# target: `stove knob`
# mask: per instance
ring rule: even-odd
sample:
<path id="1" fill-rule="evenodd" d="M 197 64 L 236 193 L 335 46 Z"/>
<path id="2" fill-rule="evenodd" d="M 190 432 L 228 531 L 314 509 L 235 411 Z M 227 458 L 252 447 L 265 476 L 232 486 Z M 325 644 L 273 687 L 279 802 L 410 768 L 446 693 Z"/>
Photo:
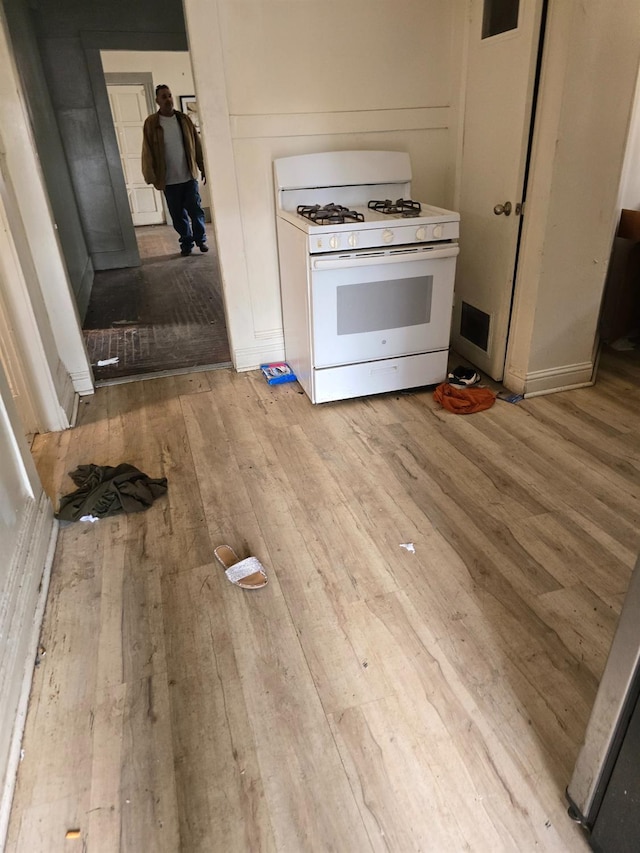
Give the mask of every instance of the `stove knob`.
<path id="1" fill-rule="evenodd" d="M 443 226 L 441 225 L 435 225 L 433 231 L 433 235 L 434 239 L 441 239 L 443 235 Z"/>
<path id="2" fill-rule="evenodd" d="M 425 227 L 421 226 L 416 231 L 416 240 L 418 241 L 422 241 L 426 239 L 426 231 Z"/>
<path id="3" fill-rule="evenodd" d="M 336 235 L 334 235 L 330 237 L 329 242 L 330 248 L 335 250 L 339 248 L 340 242 L 340 238 Z"/>
<path id="4" fill-rule="evenodd" d="M 357 233 L 351 233 L 348 238 L 348 242 L 349 246 L 353 248 L 357 247 L 358 243 L 358 237 Z"/>
<path id="5" fill-rule="evenodd" d="M 394 232 L 389 229 L 385 229 L 382 233 L 382 238 L 383 242 L 388 244 L 392 242 L 394 238 Z"/>

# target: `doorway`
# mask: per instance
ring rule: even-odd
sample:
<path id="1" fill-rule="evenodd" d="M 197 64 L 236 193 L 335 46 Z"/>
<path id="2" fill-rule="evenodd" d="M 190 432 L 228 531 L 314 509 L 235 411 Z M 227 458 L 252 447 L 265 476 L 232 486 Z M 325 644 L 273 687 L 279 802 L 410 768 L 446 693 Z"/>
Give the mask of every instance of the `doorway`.
<path id="1" fill-rule="evenodd" d="M 196 252 L 183 259 L 175 249 L 175 231 L 168 225 L 136 226 L 136 236 L 140 252 L 141 267 L 96 272 L 88 310 L 83 325 L 83 332 L 97 385 L 175 372 L 231 366 L 217 254 L 214 242 L 210 240 L 211 250 L 204 256 Z"/>
<path id="2" fill-rule="evenodd" d="M 100 54 L 131 216 L 140 257 L 140 266 L 96 272 L 88 308 L 83 323 L 83 332 L 97 385 L 173 372 L 231 366 L 231 362 L 218 258 L 208 188 L 200 182 L 200 189 L 207 222 L 209 252 L 205 256 L 197 252 L 186 258 L 180 256 L 177 234 L 170 223 L 163 194 L 145 184 L 141 171 L 142 129 L 146 116 L 155 111 L 155 86 L 165 82 L 173 91 L 176 110 L 183 102 L 195 100 L 189 53 L 180 51 L 104 51 Z"/>
<path id="3" fill-rule="evenodd" d="M 162 194 L 152 186 L 146 184 L 142 175 L 140 154 L 142 129 L 147 116 L 155 111 L 153 78 L 150 72 L 117 74 L 105 72 L 105 80 L 124 178 L 134 227 L 142 225 L 164 224 L 166 221 Z"/>

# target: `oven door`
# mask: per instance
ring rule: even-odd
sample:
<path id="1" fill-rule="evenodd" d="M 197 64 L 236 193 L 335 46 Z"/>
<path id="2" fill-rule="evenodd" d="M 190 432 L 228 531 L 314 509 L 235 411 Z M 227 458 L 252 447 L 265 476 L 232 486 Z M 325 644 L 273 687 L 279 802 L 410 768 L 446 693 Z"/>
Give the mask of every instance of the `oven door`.
<path id="1" fill-rule="evenodd" d="M 447 349 L 449 345 L 456 258 L 459 251 L 457 244 L 437 244 L 432 247 L 426 246 L 339 255 L 315 256 L 311 258 L 311 319 L 313 331 L 313 363 L 316 368 L 328 367 Z"/>

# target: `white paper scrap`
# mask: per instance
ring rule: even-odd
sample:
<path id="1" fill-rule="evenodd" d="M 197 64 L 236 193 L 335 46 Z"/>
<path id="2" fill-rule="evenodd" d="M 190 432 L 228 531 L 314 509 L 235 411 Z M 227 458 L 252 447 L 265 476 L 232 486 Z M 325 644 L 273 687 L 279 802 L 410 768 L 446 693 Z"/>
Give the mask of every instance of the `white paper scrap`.
<path id="1" fill-rule="evenodd" d="M 90 514 L 88 515 L 83 516 L 78 519 L 82 522 L 89 522 L 93 523 L 99 521 L 99 517 L 96 517 Z"/>
<path id="2" fill-rule="evenodd" d="M 114 357 L 112 358 L 103 360 L 99 360 L 95 365 L 99 367 L 116 364 L 119 362 L 119 357 Z"/>
<path id="3" fill-rule="evenodd" d="M 411 553 L 415 553 L 415 547 L 413 543 L 401 543 L 399 547 L 400 547 L 406 550 Z"/>

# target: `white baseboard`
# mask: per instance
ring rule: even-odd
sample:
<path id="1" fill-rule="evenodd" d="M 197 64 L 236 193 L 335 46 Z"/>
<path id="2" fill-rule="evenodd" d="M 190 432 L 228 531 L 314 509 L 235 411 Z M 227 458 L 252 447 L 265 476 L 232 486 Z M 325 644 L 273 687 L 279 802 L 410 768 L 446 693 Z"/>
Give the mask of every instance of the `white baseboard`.
<path id="1" fill-rule="evenodd" d="M 528 372 L 525 380 L 524 397 L 530 397 L 562 391 L 575 389 L 592 385 L 594 381 L 594 363 L 590 361 L 578 364 L 566 365 L 546 370 Z"/>
<path id="2" fill-rule="evenodd" d="M 93 377 L 89 366 L 86 370 L 71 372 L 71 379 L 75 392 L 81 396 L 90 395 L 94 393 L 94 386 Z"/>
<path id="3" fill-rule="evenodd" d="M 0 660 L 0 682 L 2 689 L 0 712 L 0 732 L 7 734 L 0 735 L 2 787 L 0 793 L 0 851 L 5 847 L 12 801 L 20 759 L 22 742 L 35 661 L 46 602 L 58 528 L 49 499 L 43 492 L 40 498 L 26 515 L 18 547 L 10 568 L 7 588 L 12 590 L 11 599 L 2 610 L 4 624 L 0 628 L 3 635 L 12 637 L 12 643 L 5 645 L 5 651 Z"/>
<path id="4" fill-rule="evenodd" d="M 234 350 L 234 355 L 233 359 L 236 371 L 241 372 L 258 369 L 261 364 L 281 361 L 285 360 L 284 351 L 284 340 L 282 331 L 265 334 L 261 340 L 257 340 L 253 346 Z"/>
<path id="5" fill-rule="evenodd" d="M 63 414 L 62 420 L 64 423 L 60 428 L 65 429 L 71 425 L 73 411 L 77 395 L 74 388 L 71 376 L 69 375 L 61 361 L 59 359 L 57 373 L 57 386 L 59 389 L 58 394 L 59 404 Z"/>
<path id="6" fill-rule="evenodd" d="M 77 419 L 79 408 L 79 404 L 80 398 L 77 392 L 74 396 L 74 403 L 72 412 L 70 420 L 70 427 L 75 427 L 77 423 Z"/>

